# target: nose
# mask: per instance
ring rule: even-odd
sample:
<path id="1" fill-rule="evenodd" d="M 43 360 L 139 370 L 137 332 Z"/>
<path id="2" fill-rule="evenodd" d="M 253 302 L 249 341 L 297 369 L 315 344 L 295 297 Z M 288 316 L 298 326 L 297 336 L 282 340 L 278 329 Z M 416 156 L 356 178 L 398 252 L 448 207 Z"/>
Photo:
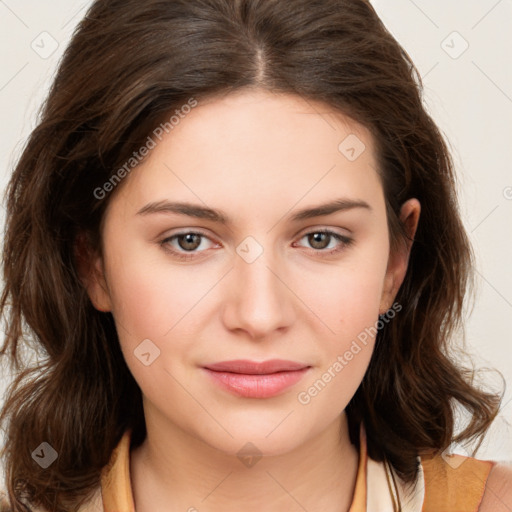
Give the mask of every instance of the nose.
<path id="1" fill-rule="evenodd" d="M 285 262 L 279 261 L 271 255 L 271 250 L 265 250 L 256 260 L 250 263 L 236 255 L 233 269 L 226 287 L 222 319 L 226 328 L 232 331 L 243 331 L 252 339 L 262 339 L 270 337 L 277 331 L 284 331 L 294 323 L 296 312 L 294 301 L 294 295 L 287 281 L 291 281 L 288 273 L 285 268 Z"/>

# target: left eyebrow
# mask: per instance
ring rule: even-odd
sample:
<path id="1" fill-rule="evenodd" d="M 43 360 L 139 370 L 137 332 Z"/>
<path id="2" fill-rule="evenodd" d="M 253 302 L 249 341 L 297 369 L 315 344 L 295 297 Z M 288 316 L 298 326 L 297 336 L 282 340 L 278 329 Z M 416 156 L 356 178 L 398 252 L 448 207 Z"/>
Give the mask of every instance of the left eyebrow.
<path id="1" fill-rule="evenodd" d="M 172 213 L 197 218 L 210 220 L 225 225 L 230 225 L 232 222 L 225 212 L 200 205 L 184 202 L 172 202 L 165 200 L 148 203 L 137 212 L 137 215 L 144 215 L 156 213 Z M 356 208 L 363 208 L 372 211 L 371 206 L 365 201 L 346 198 L 341 198 L 327 203 L 303 209 L 296 212 L 288 219 L 292 222 L 296 222 L 321 216 L 329 215 L 340 211 L 344 211 Z"/>
<path id="2" fill-rule="evenodd" d="M 341 198 L 331 202 L 313 207 L 300 210 L 293 215 L 290 220 L 294 222 L 321 216 L 329 215 L 336 212 L 348 210 L 356 208 L 363 208 L 372 211 L 371 207 L 367 202 L 360 200 L 356 200 L 345 198 Z"/>

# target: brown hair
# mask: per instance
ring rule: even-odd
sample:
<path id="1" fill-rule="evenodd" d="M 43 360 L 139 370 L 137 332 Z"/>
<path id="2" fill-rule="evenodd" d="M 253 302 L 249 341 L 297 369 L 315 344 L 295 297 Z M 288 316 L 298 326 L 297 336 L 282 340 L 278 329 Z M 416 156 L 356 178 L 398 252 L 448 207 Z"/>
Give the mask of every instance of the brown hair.
<path id="1" fill-rule="evenodd" d="M 422 211 L 404 282 L 396 298 L 403 310 L 379 332 L 368 371 L 347 408 L 351 440 L 357 447 L 359 423 L 366 426 L 369 456 L 386 461 L 409 483 L 417 476 L 417 455 L 445 450 L 454 437 L 454 403 L 468 410 L 471 420 L 456 441 L 482 437 L 499 409 L 500 397 L 480 390 L 471 383 L 472 373 L 455 365 L 448 353 L 448 343 L 463 318 L 463 300 L 472 277 L 472 252 L 457 209 L 453 164 L 441 134 L 421 104 L 421 79 L 407 54 L 385 28 L 369 2 L 359 0 L 97 0 L 80 23 L 66 51 L 36 126 L 15 168 L 7 190 L 7 219 L 3 265 L 5 284 L 0 306 L 6 319 L 6 337 L 2 350 L 19 373 L 11 386 L 0 420 L 7 423 L 4 453 L 8 493 L 15 512 L 25 510 L 23 500 L 57 512 L 74 510 L 99 483 L 99 474 L 127 427 L 133 430 L 132 447 L 140 444 L 145 436 L 141 392 L 123 360 L 112 315 L 94 309 L 82 284 L 74 256 L 78 236 L 85 233 L 92 248 L 101 250 L 99 227 L 111 194 L 99 199 L 94 194 L 144 142 L 161 120 L 192 97 L 200 99 L 252 86 L 323 102 L 368 127 L 375 138 L 393 249 L 405 239 L 398 215 L 402 203 L 414 196 L 421 202 Z M 58 459 L 44 471 L 33 462 L 31 452 L 44 440 L 58 452 Z M 42 359 L 29 366 L 20 363 L 20 341 L 42 352 Z"/>

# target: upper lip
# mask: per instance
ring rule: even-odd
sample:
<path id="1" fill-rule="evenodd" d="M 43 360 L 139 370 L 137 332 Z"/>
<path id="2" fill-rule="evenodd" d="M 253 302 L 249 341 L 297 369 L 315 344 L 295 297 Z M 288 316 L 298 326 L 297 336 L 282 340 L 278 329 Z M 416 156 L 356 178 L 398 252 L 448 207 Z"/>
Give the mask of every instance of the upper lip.
<path id="1" fill-rule="evenodd" d="M 285 371 L 289 371 L 300 370 L 309 366 L 302 363 L 287 360 L 275 359 L 270 360 L 259 362 L 247 360 L 236 360 L 226 361 L 205 365 L 205 368 L 215 371 L 221 371 L 244 374 L 267 374 Z"/>

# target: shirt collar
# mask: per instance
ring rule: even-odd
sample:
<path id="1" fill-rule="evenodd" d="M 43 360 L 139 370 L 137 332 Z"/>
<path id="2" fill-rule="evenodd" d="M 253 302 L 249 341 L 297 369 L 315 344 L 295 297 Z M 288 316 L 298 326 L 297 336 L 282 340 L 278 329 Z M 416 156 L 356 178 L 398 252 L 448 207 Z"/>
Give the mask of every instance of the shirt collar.
<path id="1" fill-rule="evenodd" d="M 103 468 L 101 476 L 101 490 L 104 512 L 135 512 L 135 509 L 130 478 L 130 449 L 131 431 L 127 430 L 114 450 L 108 464 Z M 366 512 L 366 492 L 367 482 L 366 478 L 367 466 L 367 458 L 366 435 L 362 424 L 360 430 L 360 445 L 359 460 L 353 499 L 349 512 Z"/>

